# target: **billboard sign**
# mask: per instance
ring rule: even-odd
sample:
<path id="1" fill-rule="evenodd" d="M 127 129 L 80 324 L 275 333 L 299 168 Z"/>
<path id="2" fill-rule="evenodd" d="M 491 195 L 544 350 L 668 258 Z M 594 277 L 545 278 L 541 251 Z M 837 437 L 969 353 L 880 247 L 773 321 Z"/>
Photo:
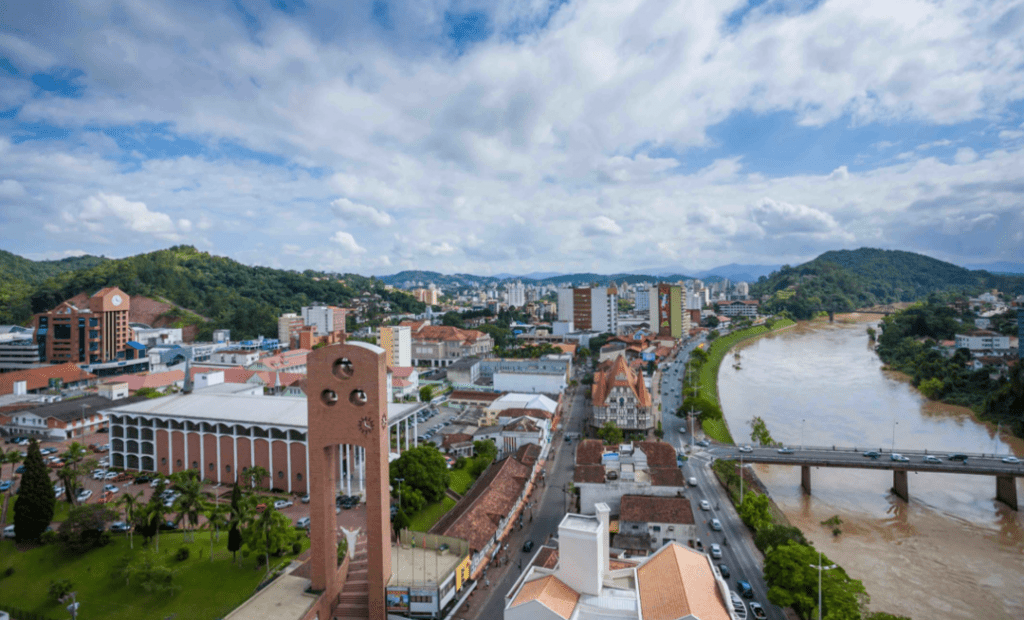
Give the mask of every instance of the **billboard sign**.
<path id="1" fill-rule="evenodd" d="M 387 611 L 403 611 L 408 612 L 409 608 L 409 592 L 407 588 L 400 588 L 388 587 L 386 591 L 386 601 Z"/>

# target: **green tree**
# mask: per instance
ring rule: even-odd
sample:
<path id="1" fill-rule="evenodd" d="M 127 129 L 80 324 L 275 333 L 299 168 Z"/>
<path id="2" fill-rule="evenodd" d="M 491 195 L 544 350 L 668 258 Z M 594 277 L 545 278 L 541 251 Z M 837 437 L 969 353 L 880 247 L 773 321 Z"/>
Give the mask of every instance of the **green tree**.
<path id="1" fill-rule="evenodd" d="M 252 466 L 244 469 L 242 473 L 242 479 L 248 484 L 250 488 L 263 488 L 263 482 L 270 477 L 270 472 L 261 466 Z"/>
<path id="2" fill-rule="evenodd" d="M 243 525 L 249 517 L 252 502 L 247 500 L 243 496 L 240 483 L 234 485 L 230 502 L 230 517 L 228 523 L 229 530 L 228 535 L 228 550 L 233 553 L 233 562 L 237 562 L 237 551 L 241 549 L 243 542 L 241 531 Z"/>
<path id="3" fill-rule="evenodd" d="M 738 508 L 739 515 L 744 522 L 756 532 L 772 525 L 773 523 L 773 517 L 768 496 L 766 495 L 754 492 L 747 492 Z"/>
<path id="4" fill-rule="evenodd" d="M 425 385 L 420 388 L 419 392 L 420 402 L 427 402 L 431 401 L 433 394 L 433 386 L 429 385 Z"/>
<path id="5" fill-rule="evenodd" d="M 64 460 L 64 464 L 57 472 L 58 478 L 65 488 L 65 495 L 68 502 L 73 505 L 77 505 L 77 494 L 82 487 L 81 480 L 88 468 L 96 464 L 96 459 L 88 458 L 90 452 L 80 443 L 76 441 L 70 444 L 61 456 Z"/>
<path id="6" fill-rule="evenodd" d="M 764 420 L 759 416 L 755 416 L 750 420 L 751 432 L 750 436 L 752 441 L 764 446 L 773 446 L 778 445 L 771 435 Z"/>
<path id="7" fill-rule="evenodd" d="M 935 377 L 921 381 L 921 382 L 918 386 L 919 391 L 925 396 L 930 399 L 937 399 L 942 393 L 944 385 L 942 380 L 936 377 Z"/>
<path id="8" fill-rule="evenodd" d="M 22 457 L 20 451 L 16 449 L 12 449 L 4 453 L 1 449 L 0 452 L 0 479 L 3 479 L 2 470 L 3 464 L 11 464 L 11 474 L 12 478 L 18 463 L 22 462 L 24 457 Z M 9 494 L 13 492 L 13 484 L 11 489 L 8 490 Z"/>
<path id="9" fill-rule="evenodd" d="M 279 512 L 271 505 L 250 522 L 243 532 L 243 537 L 246 546 L 252 553 L 265 555 L 268 577 L 270 570 L 270 554 L 278 555 L 291 546 L 292 542 L 296 540 L 297 533 L 291 524 L 291 520 Z"/>
<path id="10" fill-rule="evenodd" d="M 52 522 L 55 509 L 54 489 L 43 461 L 38 443 L 34 438 L 29 445 L 24 464 L 25 470 L 22 476 L 20 487 L 14 506 L 15 511 L 14 520 L 16 540 L 20 542 L 37 539 Z"/>
<path id="11" fill-rule="evenodd" d="M 800 529 L 795 527 L 776 524 L 771 526 L 760 529 L 755 533 L 754 541 L 757 548 L 766 554 L 773 549 L 792 541 L 802 545 L 808 545 L 807 541 Z"/>
<path id="12" fill-rule="evenodd" d="M 782 607 L 791 606 L 803 619 L 817 616 L 818 584 L 819 573 L 816 567 L 820 560 L 825 566 L 833 563 L 812 547 L 789 542 L 766 553 L 764 565 L 765 580 L 769 588 L 768 599 Z M 841 567 L 822 572 L 822 616 L 831 620 L 861 620 L 860 600 L 866 593 L 862 583 L 849 578 Z"/>
<path id="13" fill-rule="evenodd" d="M 703 321 L 703 325 L 712 329 L 718 327 L 719 323 L 719 319 L 714 314 L 706 316 Z"/>
<path id="14" fill-rule="evenodd" d="M 401 456 L 390 464 L 390 476 L 392 488 L 396 486 L 395 478 L 403 478 L 403 495 L 407 487 L 418 490 L 429 504 L 442 500 L 449 483 L 450 475 L 444 456 L 431 444 L 426 444 L 403 452 Z"/>
<path id="15" fill-rule="evenodd" d="M 225 524 L 225 517 L 228 513 L 229 507 L 225 505 L 211 502 L 207 502 L 203 510 L 203 514 L 206 518 L 206 528 L 210 534 L 210 561 L 213 562 L 214 544 L 215 533 L 218 541 L 220 527 Z"/>
<path id="16" fill-rule="evenodd" d="M 190 541 L 194 541 L 194 531 L 198 527 L 199 517 L 205 509 L 206 501 L 202 491 L 202 484 L 197 470 L 191 469 L 175 473 L 171 476 L 175 489 L 179 492 L 179 496 L 175 502 L 174 508 L 178 511 L 178 516 L 175 522 L 178 526 L 187 523 L 186 536 Z"/>
<path id="17" fill-rule="evenodd" d="M 147 544 L 150 539 L 155 537 L 156 552 L 159 552 L 159 537 L 160 527 L 166 520 L 167 509 L 164 505 L 163 492 L 166 488 L 166 482 L 161 478 L 148 502 L 137 511 L 136 526 Z"/>
<path id="18" fill-rule="evenodd" d="M 68 516 L 60 525 L 57 532 L 60 541 L 65 550 L 71 553 L 78 554 L 106 545 L 109 541 L 109 535 L 105 531 L 108 522 L 117 518 L 117 511 L 106 504 L 87 504 L 71 508 Z"/>
<path id="19" fill-rule="evenodd" d="M 612 420 L 608 420 L 597 432 L 598 437 L 602 439 L 605 443 L 615 445 L 622 443 L 624 438 L 622 430 Z"/>
<path id="20" fill-rule="evenodd" d="M 497 448 L 492 440 L 478 440 L 473 442 L 475 456 L 471 459 L 470 468 L 470 474 L 474 476 L 478 476 L 497 458 Z"/>
<path id="21" fill-rule="evenodd" d="M 130 527 L 135 521 L 136 512 L 139 510 L 141 504 L 140 499 L 143 495 L 142 490 L 134 495 L 127 491 L 117 500 L 116 505 L 124 508 L 125 523 L 129 525 L 129 531 L 130 549 L 134 549 L 133 540 L 134 527 Z"/>

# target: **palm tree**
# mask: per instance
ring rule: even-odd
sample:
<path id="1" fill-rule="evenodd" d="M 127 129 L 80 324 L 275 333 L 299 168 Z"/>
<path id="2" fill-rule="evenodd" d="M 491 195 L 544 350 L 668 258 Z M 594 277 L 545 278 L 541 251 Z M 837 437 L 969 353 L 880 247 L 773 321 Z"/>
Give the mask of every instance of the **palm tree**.
<path id="1" fill-rule="evenodd" d="M 57 472 L 57 476 L 61 481 L 65 488 L 65 493 L 68 503 L 74 506 L 77 504 L 77 494 L 78 490 L 81 486 L 79 481 L 80 477 L 80 473 L 75 465 L 70 462 L 66 462 Z"/>
<path id="2" fill-rule="evenodd" d="M 13 478 L 17 463 L 21 462 L 23 459 L 19 450 L 15 449 L 4 452 L 0 449 L 0 479 L 2 479 L 2 468 L 5 463 L 10 463 L 12 466 L 11 478 Z"/>
<path id="3" fill-rule="evenodd" d="M 262 487 L 262 482 L 270 476 L 270 472 L 266 469 L 260 466 L 252 466 L 243 470 L 243 478 L 250 482 L 250 486 L 253 488 Z"/>
<path id="4" fill-rule="evenodd" d="M 204 514 L 207 520 L 206 526 L 210 533 L 210 561 L 213 562 L 214 546 L 214 532 L 216 531 L 218 541 L 219 539 L 219 529 L 224 522 L 230 506 L 214 503 L 206 503 Z"/>
<path id="5" fill-rule="evenodd" d="M 202 493 L 202 485 L 195 470 L 188 470 L 173 475 L 175 489 L 181 493 L 175 503 L 175 507 L 178 512 L 176 523 L 181 523 L 187 519 L 190 526 L 187 530 L 190 542 L 194 540 L 194 528 L 198 525 L 200 513 L 204 511 L 206 503 Z"/>
<path id="6" fill-rule="evenodd" d="M 162 500 L 157 493 L 153 497 L 150 501 L 142 510 L 141 519 L 147 526 L 152 528 L 155 526 L 154 534 L 156 539 L 156 552 L 159 553 L 159 531 L 165 520 L 165 516 L 166 510 Z M 156 488 L 158 492 L 162 490 L 162 484 Z"/>
<path id="7" fill-rule="evenodd" d="M 124 506 L 125 514 L 125 521 L 129 527 L 130 549 L 133 549 L 133 522 L 136 516 L 136 512 L 141 506 L 139 499 L 144 494 L 140 490 L 135 496 L 130 493 L 126 493 L 117 500 L 117 506 Z"/>

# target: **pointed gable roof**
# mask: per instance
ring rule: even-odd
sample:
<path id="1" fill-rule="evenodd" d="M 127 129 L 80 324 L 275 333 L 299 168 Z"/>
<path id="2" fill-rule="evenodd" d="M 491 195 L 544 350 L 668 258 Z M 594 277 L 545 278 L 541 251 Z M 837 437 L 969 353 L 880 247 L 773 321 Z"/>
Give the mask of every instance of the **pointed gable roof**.
<path id="1" fill-rule="evenodd" d="M 633 371 L 623 356 L 618 356 L 612 360 L 608 360 L 601 365 L 601 369 L 595 374 L 592 390 L 592 401 L 595 405 L 606 406 L 608 396 L 614 388 L 619 387 L 626 388 L 633 392 L 640 406 L 651 407 L 651 397 L 643 381 L 642 374 Z"/>
<path id="2" fill-rule="evenodd" d="M 637 580 L 642 616 L 645 620 L 674 620 L 691 617 L 703 620 L 730 620 L 732 616 L 726 607 L 707 556 L 672 542 L 663 547 L 637 569 Z"/>

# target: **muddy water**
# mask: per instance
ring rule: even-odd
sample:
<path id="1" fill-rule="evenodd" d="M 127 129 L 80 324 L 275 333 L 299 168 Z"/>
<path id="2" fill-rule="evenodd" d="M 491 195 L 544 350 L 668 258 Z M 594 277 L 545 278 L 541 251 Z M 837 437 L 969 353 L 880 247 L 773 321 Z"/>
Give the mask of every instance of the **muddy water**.
<path id="1" fill-rule="evenodd" d="M 814 469 L 811 497 L 801 492 L 799 468 L 758 466 L 758 474 L 789 519 L 853 577 L 863 581 L 871 597 L 870 609 L 910 616 L 915 619 L 1024 619 L 1024 516 L 995 501 L 995 479 L 983 475 L 909 474 L 909 504 L 891 494 L 892 473 L 849 469 Z M 897 373 L 886 372 L 871 349 L 865 329 L 874 318 L 853 316 L 840 323 L 804 325 L 740 345 L 738 360 L 730 353 L 720 372 L 719 389 L 727 421 L 737 442 L 749 440 L 749 419 L 762 416 L 775 439 L 791 445 L 841 446 L 889 450 L 894 440 L 898 448 L 1024 455 L 1024 441 L 1003 434 L 996 438 L 996 428 L 976 421 L 968 410 L 925 400 Z M 838 537 L 820 523 L 836 514 L 844 521 Z M 1024 479 L 1018 479 L 1018 497 L 1024 501 Z"/>

